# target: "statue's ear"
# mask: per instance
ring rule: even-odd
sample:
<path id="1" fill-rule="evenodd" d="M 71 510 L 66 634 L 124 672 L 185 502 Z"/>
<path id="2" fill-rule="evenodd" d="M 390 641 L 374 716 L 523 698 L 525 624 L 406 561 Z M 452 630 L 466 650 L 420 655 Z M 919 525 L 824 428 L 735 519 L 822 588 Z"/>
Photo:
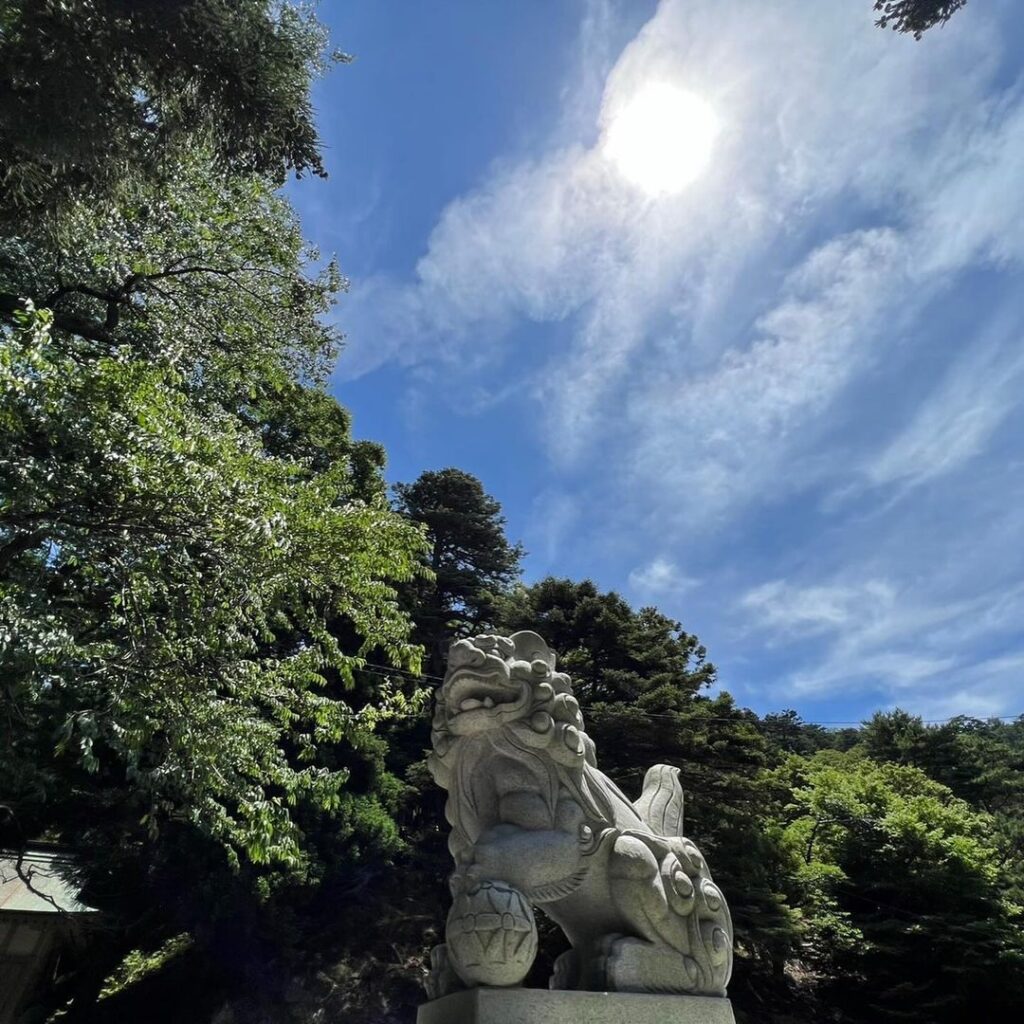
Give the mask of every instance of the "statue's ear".
<path id="1" fill-rule="evenodd" d="M 524 661 L 531 663 L 538 660 L 544 662 L 553 673 L 555 666 L 555 654 L 537 633 L 527 630 L 514 633 L 510 638 L 514 646 L 514 658 L 519 661 Z"/>
<path id="2" fill-rule="evenodd" d="M 432 752 L 428 755 L 426 760 L 428 769 L 437 785 L 444 789 L 449 789 L 451 778 L 451 770 L 437 754 Z"/>

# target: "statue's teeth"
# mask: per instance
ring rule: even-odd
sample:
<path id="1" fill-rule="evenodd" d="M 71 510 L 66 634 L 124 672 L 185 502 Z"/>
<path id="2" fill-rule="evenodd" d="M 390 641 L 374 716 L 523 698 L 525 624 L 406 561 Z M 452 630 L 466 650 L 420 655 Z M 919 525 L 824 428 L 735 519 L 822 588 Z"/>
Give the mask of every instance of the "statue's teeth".
<path id="1" fill-rule="evenodd" d="M 495 702 L 490 696 L 486 696 L 483 700 L 483 706 L 486 708 L 492 708 Z"/>

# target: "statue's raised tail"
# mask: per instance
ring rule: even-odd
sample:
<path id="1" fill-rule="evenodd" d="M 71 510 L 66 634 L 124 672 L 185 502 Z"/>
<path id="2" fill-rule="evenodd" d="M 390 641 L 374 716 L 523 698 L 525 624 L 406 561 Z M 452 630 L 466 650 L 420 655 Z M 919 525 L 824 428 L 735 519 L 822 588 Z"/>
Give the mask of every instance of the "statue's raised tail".
<path id="1" fill-rule="evenodd" d="M 644 821 L 656 835 L 666 837 L 683 837 L 684 802 L 682 789 L 678 779 L 679 769 L 669 765 L 659 764 L 650 768 L 646 773 L 641 796 L 635 801 L 634 806 Z"/>

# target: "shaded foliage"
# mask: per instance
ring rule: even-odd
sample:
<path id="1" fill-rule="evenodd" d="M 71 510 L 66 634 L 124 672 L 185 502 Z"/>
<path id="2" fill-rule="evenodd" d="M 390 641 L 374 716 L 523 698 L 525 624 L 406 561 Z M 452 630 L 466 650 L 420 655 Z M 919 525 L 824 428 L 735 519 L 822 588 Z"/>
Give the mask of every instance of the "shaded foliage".
<path id="1" fill-rule="evenodd" d="M 505 521 L 499 503 L 485 491 L 479 479 L 459 469 L 449 468 L 438 471 L 426 471 L 413 483 L 395 485 L 396 505 L 401 514 L 424 527 L 430 550 L 425 561 L 431 573 L 403 590 L 416 625 L 415 638 L 426 650 L 426 671 L 435 675 L 442 674 L 448 647 L 453 638 L 485 629 L 493 619 L 495 598 L 519 577 L 522 545 L 509 543 L 504 532 Z"/>
<path id="2" fill-rule="evenodd" d="M 335 266 L 305 248 L 294 214 L 276 190 L 285 168 L 320 169 L 307 94 L 323 41 L 308 13 L 267 3 L 96 3 L 0 4 L 0 117 L 5 134 L 0 251 L 0 757 L 6 837 L 16 845 L 43 834 L 75 850 L 84 898 L 105 912 L 112 929 L 58 995 L 82 1019 L 129 993 L 114 995 L 105 975 L 133 978 L 186 932 L 211 986 L 238 987 L 280 999 L 293 959 L 317 963 L 302 947 L 321 901 L 345 903 L 368 868 L 402 847 L 393 816 L 404 788 L 386 768 L 380 724 L 409 707 L 398 688 L 360 670 L 367 656 L 415 671 L 419 656 L 396 590 L 422 570 L 422 532 L 389 507 L 380 446 L 352 440 L 348 415 L 324 390 L 339 338 L 322 320 L 343 282 Z"/>
<path id="3" fill-rule="evenodd" d="M 578 582 L 550 577 L 529 587 L 517 587 L 503 597 L 495 612 L 497 622 L 508 631 L 526 628 L 537 630 L 559 654 L 559 665 L 574 679 L 574 691 L 583 703 L 638 700 L 642 708 L 670 706 L 714 682 L 715 671 L 698 639 L 685 633 L 679 624 L 650 607 L 635 611 L 615 592 L 601 593 L 591 581 Z"/>
<path id="4" fill-rule="evenodd" d="M 882 28 L 891 28 L 897 32 L 913 34 L 918 41 L 925 31 L 935 26 L 944 24 L 959 10 L 966 5 L 967 0 L 875 0 L 874 9 L 879 15 L 875 24 Z"/>
<path id="5" fill-rule="evenodd" d="M 81 198 L 103 202 L 117 199 L 128 180 L 169 181 L 176 165 L 198 142 L 209 147 L 219 170 L 280 176 L 287 170 L 324 174 L 309 97 L 309 79 L 324 63 L 325 35 L 308 10 L 261 0 L 0 0 L 0 223 L 49 213 Z"/>

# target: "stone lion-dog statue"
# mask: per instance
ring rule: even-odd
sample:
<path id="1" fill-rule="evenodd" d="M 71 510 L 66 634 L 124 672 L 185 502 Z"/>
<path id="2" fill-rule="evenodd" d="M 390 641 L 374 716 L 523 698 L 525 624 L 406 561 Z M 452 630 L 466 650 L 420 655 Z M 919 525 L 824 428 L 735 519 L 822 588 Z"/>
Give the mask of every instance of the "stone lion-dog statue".
<path id="1" fill-rule="evenodd" d="M 510 637 L 482 634 L 451 645 L 446 676 L 437 691 L 429 766 L 435 781 L 448 792 L 446 816 L 451 828 L 449 847 L 456 865 L 450 879 L 453 902 L 446 924 L 445 943 L 434 948 L 428 990 L 433 999 L 465 987 L 518 985 L 528 973 L 538 950 L 534 905 L 560 926 L 572 946 L 556 960 L 550 988 L 724 996 L 732 967 L 732 928 L 728 907 L 696 846 L 682 835 L 683 797 L 676 768 L 657 764 L 647 772 L 641 797 L 633 803 L 599 769 L 568 675 L 555 671 L 555 655 L 537 633 L 521 630 Z"/>

